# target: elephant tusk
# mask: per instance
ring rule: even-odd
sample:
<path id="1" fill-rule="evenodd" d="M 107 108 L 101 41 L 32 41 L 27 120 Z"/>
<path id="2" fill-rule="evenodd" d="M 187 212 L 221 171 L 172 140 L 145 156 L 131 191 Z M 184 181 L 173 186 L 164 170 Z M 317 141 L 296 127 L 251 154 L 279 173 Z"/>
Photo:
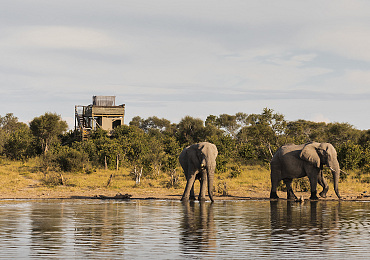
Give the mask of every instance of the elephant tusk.
<path id="1" fill-rule="evenodd" d="M 340 169 L 340 172 L 344 174 L 349 175 L 349 174 Z M 332 168 L 330 167 L 329 167 L 330 170 L 334 172 L 336 171 Z"/>

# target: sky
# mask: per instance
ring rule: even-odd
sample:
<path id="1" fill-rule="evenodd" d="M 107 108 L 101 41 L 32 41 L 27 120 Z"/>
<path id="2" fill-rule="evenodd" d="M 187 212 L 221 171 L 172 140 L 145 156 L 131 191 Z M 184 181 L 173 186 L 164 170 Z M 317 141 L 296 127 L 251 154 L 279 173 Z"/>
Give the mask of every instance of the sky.
<path id="1" fill-rule="evenodd" d="M 25 123 L 47 112 L 57 113 L 74 128 L 74 105 L 90 105 L 94 95 L 116 96 L 116 105 L 125 104 L 126 109 L 125 121 L 127 125 L 135 115 L 144 118 L 155 116 L 177 123 L 187 115 L 204 120 L 210 115 L 245 113 L 261 113 L 266 107 L 284 115 L 286 120 L 293 121 L 300 119 L 327 123 L 331 122 L 348 123 L 361 130 L 370 130 L 370 1 L 342 0 L 331 1 L 261 0 L 189 0 L 185 1 L 169 0 L 107 0 L 103 1 L 85 0 L 42 1 L 38 0 L 0 0 L 0 116 L 11 113 Z"/>

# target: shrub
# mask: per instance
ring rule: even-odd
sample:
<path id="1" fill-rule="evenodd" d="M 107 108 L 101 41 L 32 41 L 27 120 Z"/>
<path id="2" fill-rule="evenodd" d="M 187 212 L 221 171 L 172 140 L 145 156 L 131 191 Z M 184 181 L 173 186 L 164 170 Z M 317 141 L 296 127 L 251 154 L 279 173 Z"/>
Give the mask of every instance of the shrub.
<path id="1" fill-rule="evenodd" d="M 235 178 L 239 176 L 240 176 L 240 175 L 242 171 L 240 165 L 235 165 L 237 166 L 232 166 L 231 169 L 231 173 L 230 171 L 231 178 Z"/>
<path id="2" fill-rule="evenodd" d="M 64 181 L 63 175 L 59 173 L 59 174 L 55 172 L 51 172 L 49 173 L 44 175 L 44 178 L 43 176 L 42 181 L 45 185 L 50 186 L 54 186 L 63 185 L 65 184 Z"/>
<path id="3" fill-rule="evenodd" d="M 228 159 L 224 156 L 219 154 L 216 159 L 216 172 L 220 173 L 228 171 L 227 170 L 227 165 Z"/>
<path id="4" fill-rule="evenodd" d="M 76 150 L 72 148 L 67 147 L 63 147 L 58 153 L 56 159 L 61 170 L 70 172 L 75 171 L 79 171 L 83 170 L 85 166 L 88 162 L 88 156 L 85 152 Z"/>
<path id="5" fill-rule="evenodd" d="M 257 160 L 257 154 L 256 150 L 252 144 L 248 143 L 243 143 L 239 148 L 239 156 L 243 161 L 248 162 L 252 162 Z"/>
<path id="6" fill-rule="evenodd" d="M 23 127 L 11 133 L 5 142 L 4 147 L 4 151 L 7 157 L 14 160 L 24 160 L 32 156 L 33 154 L 32 144 L 33 140 L 30 130 L 27 128 Z"/>
<path id="7" fill-rule="evenodd" d="M 349 142 L 341 144 L 337 149 L 338 155 L 338 160 L 343 168 L 349 170 L 353 170 L 359 168 L 362 156 L 362 150 L 360 146 L 350 141 Z"/>

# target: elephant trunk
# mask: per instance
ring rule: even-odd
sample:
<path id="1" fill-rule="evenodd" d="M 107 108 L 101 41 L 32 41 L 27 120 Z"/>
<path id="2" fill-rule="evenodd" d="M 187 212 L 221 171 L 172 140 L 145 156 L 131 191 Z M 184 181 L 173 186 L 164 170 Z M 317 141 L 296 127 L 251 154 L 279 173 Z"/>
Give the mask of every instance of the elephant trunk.
<path id="1" fill-rule="evenodd" d="M 337 162 L 333 163 L 335 164 L 329 165 L 329 167 L 332 172 L 333 176 L 334 190 L 336 194 L 339 199 L 341 198 L 339 192 L 339 184 L 340 170 L 339 163 Z"/>
<path id="2" fill-rule="evenodd" d="M 207 183 L 208 189 L 208 194 L 211 201 L 214 202 L 213 195 L 213 188 L 214 174 L 215 166 L 214 168 L 213 166 L 208 169 L 207 168 L 207 173 L 208 177 L 207 175 L 208 185 Z"/>

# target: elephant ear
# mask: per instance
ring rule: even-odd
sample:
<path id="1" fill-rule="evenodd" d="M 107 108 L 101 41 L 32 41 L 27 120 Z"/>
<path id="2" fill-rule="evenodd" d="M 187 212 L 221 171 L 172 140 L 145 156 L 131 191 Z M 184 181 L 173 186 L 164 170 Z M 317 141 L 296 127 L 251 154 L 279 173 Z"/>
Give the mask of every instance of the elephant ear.
<path id="1" fill-rule="evenodd" d="M 199 167 L 200 163 L 198 155 L 199 152 L 197 148 L 192 146 L 187 150 L 188 161 L 189 160 L 194 166 L 195 167 Z"/>
<path id="2" fill-rule="evenodd" d="M 300 158 L 314 165 L 315 167 L 320 168 L 320 158 L 316 150 L 315 146 L 308 144 L 302 150 L 300 154 Z"/>

